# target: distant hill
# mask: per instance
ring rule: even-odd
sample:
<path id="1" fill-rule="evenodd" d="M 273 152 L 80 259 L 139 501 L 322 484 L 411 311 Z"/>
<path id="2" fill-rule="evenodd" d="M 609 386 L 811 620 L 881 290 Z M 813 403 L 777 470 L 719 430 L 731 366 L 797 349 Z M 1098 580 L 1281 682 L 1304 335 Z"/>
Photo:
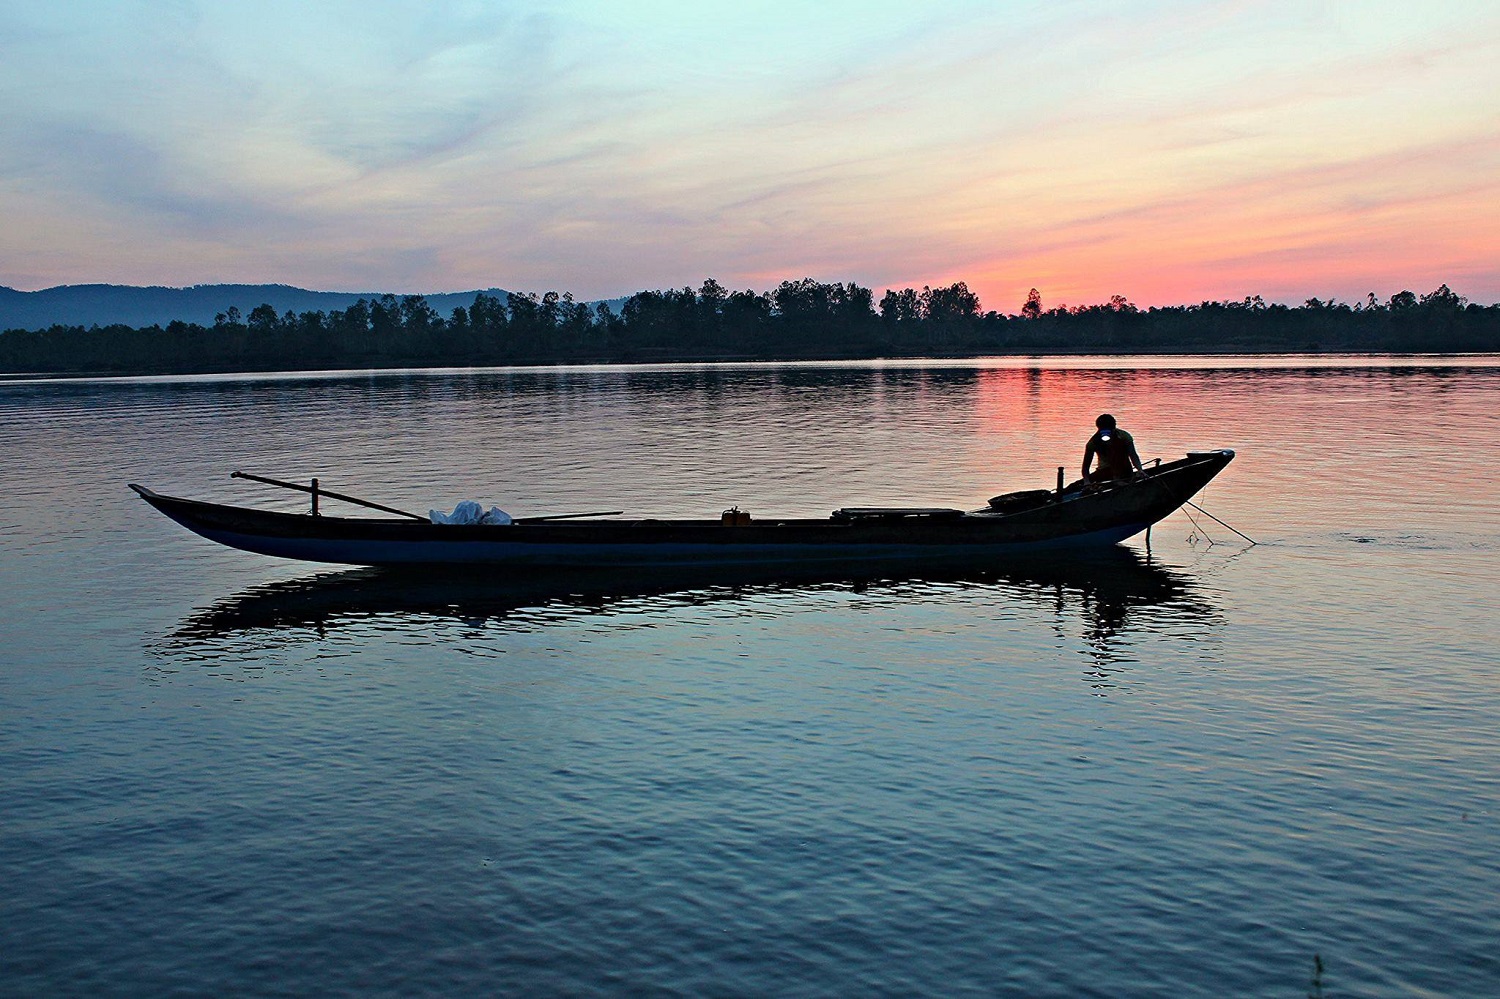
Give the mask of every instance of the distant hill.
<path id="1" fill-rule="evenodd" d="M 55 324 L 83 326 L 121 324 L 133 327 L 165 325 L 175 320 L 211 326 L 215 315 L 235 306 L 244 314 L 259 305 L 269 302 L 279 313 L 342 310 L 358 300 L 379 298 L 381 292 L 337 292 L 313 291 L 281 284 L 213 284 L 180 288 L 89 284 L 60 286 L 27 293 L 0 285 L 0 329 L 43 329 Z M 457 306 L 471 306 L 477 291 L 425 295 L 430 305 L 445 317 Z M 505 301 L 506 291 L 491 287 L 483 292 Z"/>

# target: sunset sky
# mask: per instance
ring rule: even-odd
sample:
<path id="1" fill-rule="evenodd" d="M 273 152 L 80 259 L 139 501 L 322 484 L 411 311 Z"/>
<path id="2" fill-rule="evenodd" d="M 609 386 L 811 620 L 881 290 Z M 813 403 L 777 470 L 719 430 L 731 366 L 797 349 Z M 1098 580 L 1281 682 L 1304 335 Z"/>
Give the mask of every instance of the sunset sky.
<path id="1" fill-rule="evenodd" d="M 1443 281 L 1477 302 L 1500 301 L 1500 4 L 1485 2 L 929 2 L 529 2 L 0 0 L 0 284 L 29 290 L 65 283 L 281 282 L 318 289 L 438 292 L 490 286 L 604 297 L 715 278 L 733 288 L 765 288 L 802 275 L 884 288 L 967 280 L 988 307 L 1014 313 L 1034 285 L 1049 305 L 1105 300 L 1117 292 L 1145 305 L 1261 295 L 1283 301 L 1431 290 Z"/>

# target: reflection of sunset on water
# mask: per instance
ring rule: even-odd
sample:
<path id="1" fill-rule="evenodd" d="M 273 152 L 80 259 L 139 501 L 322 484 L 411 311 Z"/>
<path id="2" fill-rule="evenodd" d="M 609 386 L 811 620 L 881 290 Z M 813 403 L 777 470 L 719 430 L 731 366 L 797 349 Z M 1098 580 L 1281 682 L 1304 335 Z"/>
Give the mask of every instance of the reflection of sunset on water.
<path id="1" fill-rule="evenodd" d="M 1043 485 L 1051 484 L 1053 468 L 1020 468 L 1019 462 L 1053 455 L 1052 465 L 1063 465 L 1068 482 L 1079 477 L 1081 454 L 1099 413 L 1111 413 L 1122 427 L 1135 435 L 1143 460 L 1159 457 L 1169 459 L 1192 447 L 1217 447 L 1205 439 L 1183 441 L 1182 433 L 1203 433 L 1204 414 L 1198 414 L 1184 425 L 1179 405 L 1170 405 L 1171 392 L 1185 379 L 1181 373 L 1168 370 L 1140 370 L 1134 371 L 1073 369 L 1059 370 L 1039 365 L 1030 369 L 994 368 L 980 370 L 974 398 L 975 418 L 981 436 L 995 438 L 986 453 L 992 466 L 1032 475 Z M 1200 383 L 1205 376 L 1200 371 L 1191 380 Z"/>

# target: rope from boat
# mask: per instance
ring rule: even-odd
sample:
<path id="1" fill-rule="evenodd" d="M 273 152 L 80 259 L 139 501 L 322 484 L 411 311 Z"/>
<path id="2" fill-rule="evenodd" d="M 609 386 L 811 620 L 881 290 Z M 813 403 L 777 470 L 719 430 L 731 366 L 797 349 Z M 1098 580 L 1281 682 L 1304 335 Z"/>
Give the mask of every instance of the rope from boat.
<path id="1" fill-rule="evenodd" d="M 1184 509 L 1184 513 L 1192 524 L 1195 532 L 1187 539 L 1190 544 L 1195 542 L 1196 538 L 1200 535 L 1207 540 L 1209 545 L 1212 546 L 1218 543 L 1217 541 L 1207 534 L 1206 530 L 1201 527 L 1191 513 Z"/>
<path id="2" fill-rule="evenodd" d="M 1187 498 L 1179 498 L 1177 492 L 1166 482 L 1153 477 L 1153 481 L 1181 505 L 1191 507 L 1228 529 L 1245 540 L 1253 547 L 1259 543 L 1201 507 Z M 1193 524 L 1195 529 L 1201 533 L 1212 544 L 1216 543 L 1197 523 L 1190 513 L 1184 510 L 1185 514 Z"/>
<path id="3" fill-rule="evenodd" d="M 1253 546 L 1259 544 L 1256 541 L 1207 511 L 1190 500 L 1184 500 L 1185 505 L 1192 507 L 1222 526 L 1228 529 L 1248 542 Z"/>

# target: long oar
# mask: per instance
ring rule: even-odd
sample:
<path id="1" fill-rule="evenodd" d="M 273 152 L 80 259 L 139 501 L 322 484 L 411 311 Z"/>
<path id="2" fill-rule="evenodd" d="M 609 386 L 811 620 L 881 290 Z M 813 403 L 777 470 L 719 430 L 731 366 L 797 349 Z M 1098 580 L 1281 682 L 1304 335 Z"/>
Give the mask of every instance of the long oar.
<path id="1" fill-rule="evenodd" d="M 325 496 L 354 504 L 420 521 L 427 521 L 429 518 L 345 494 L 322 489 L 318 484 L 318 480 L 314 479 L 311 486 L 303 485 L 236 471 L 231 474 L 231 478 L 240 478 L 301 492 L 313 495 L 313 512 L 317 513 L 317 502 L 319 497 Z"/>

